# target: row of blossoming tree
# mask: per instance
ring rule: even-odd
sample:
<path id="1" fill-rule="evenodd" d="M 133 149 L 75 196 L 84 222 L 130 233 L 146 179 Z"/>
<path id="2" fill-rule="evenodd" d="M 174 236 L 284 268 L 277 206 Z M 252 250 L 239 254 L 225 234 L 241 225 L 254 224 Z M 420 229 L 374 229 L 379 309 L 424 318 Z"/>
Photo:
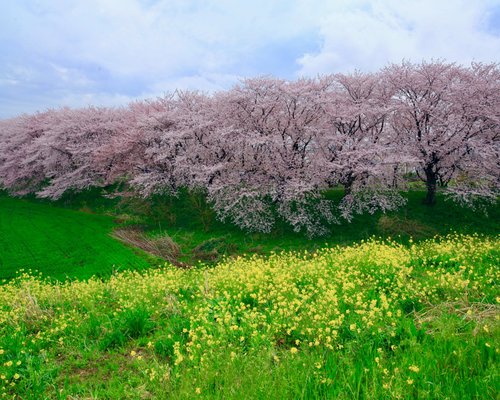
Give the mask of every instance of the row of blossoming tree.
<path id="1" fill-rule="evenodd" d="M 450 197 L 466 205 L 474 205 L 478 199 L 496 201 L 499 189 L 500 97 L 500 70 L 497 64 L 473 64 L 468 67 L 438 61 L 428 63 L 391 65 L 375 73 L 334 74 L 311 79 L 288 81 L 267 77 L 245 80 L 229 90 L 209 95 L 197 92 L 179 92 L 153 100 L 135 102 L 124 108 L 57 109 L 0 121 L 0 185 L 16 196 L 35 192 L 38 196 L 56 199 L 66 192 L 126 182 L 129 189 L 142 196 L 163 193 L 175 194 L 181 187 L 205 191 L 218 216 L 248 230 L 269 231 L 278 216 L 298 230 L 305 229 L 310 235 L 325 233 L 325 224 L 341 218 L 349 219 L 356 213 L 391 210 L 404 204 L 400 192 L 405 189 L 407 173 L 413 173 L 425 183 L 427 191 L 425 202 L 435 204 L 437 186 L 442 186 Z M 333 205 L 322 196 L 326 189 L 341 186 L 345 194 L 340 204 Z"/>

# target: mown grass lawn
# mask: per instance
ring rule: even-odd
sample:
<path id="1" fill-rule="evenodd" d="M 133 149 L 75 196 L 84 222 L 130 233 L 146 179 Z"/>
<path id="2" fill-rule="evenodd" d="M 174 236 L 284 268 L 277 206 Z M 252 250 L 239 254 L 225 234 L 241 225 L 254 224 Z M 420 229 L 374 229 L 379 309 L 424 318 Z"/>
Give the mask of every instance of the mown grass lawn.
<path id="1" fill-rule="evenodd" d="M 446 238 L 405 245 L 372 240 L 352 246 L 324 249 L 315 254 L 297 252 L 246 259 L 238 258 L 210 267 L 183 270 L 173 267 L 120 273 L 105 280 L 93 278 L 87 281 L 47 282 L 25 275 L 0 287 L 0 392 L 8 398 L 35 399 L 319 399 L 498 399 L 500 328 L 499 315 L 500 239 L 475 236 L 451 236 Z"/>
<path id="2" fill-rule="evenodd" d="M 113 217 L 91 214 L 57 207 L 39 202 L 12 198 L 0 194 L 0 279 L 12 279 L 19 269 L 28 269 L 39 270 L 46 276 L 62 279 L 69 277 L 87 278 L 94 275 L 101 276 L 109 276 L 113 270 L 132 268 L 141 269 L 150 265 L 145 258 L 109 236 L 114 226 Z"/>

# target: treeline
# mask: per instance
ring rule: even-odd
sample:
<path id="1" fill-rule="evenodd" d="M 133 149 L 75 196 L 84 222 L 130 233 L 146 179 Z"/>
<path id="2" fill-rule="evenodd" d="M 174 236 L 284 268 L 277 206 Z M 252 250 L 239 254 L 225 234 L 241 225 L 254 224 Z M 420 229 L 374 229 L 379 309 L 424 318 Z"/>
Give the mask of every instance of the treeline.
<path id="1" fill-rule="evenodd" d="M 56 200 L 66 192 L 121 183 L 135 193 L 144 196 L 159 193 L 175 194 L 181 187 L 205 191 L 218 216 L 248 230 L 269 231 L 278 216 L 297 229 L 312 235 L 325 233 L 325 224 L 341 218 L 349 219 L 356 213 L 391 210 L 404 204 L 400 192 L 406 188 L 408 172 L 414 174 L 426 184 L 426 203 L 434 204 L 437 187 L 442 186 L 449 197 L 471 207 L 479 200 L 496 201 L 500 184 L 500 67 L 495 64 L 473 64 L 467 67 L 438 61 L 418 64 L 406 62 L 389 66 L 375 73 L 338 74 L 288 81 L 266 77 L 245 80 L 229 90 L 209 95 L 197 92 L 179 92 L 153 100 L 139 101 L 122 108 L 57 109 L 0 121 L 0 185 L 14 195 L 35 194 Z M 327 188 L 342 186 L 346 194 L 340 204 L 333 205 L 321 195 Z"/>

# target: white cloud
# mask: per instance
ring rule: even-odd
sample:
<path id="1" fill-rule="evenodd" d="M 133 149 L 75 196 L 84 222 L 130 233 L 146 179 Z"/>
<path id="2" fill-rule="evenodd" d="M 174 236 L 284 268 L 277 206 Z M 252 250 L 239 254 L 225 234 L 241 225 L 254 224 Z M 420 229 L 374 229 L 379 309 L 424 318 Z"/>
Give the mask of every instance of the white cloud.
<path id="1" fill-rule="evenodd" d="M 500 53 L 500 18 L 491 21 L 491 15 L 500 16 L 500 5 L 498 0 L 265 0 L 242 1 L 228 0 L 90 0 L 70 2 L 66 0 L 17 0 L 3 3 L 0 25 L 0 117 L 55 106 L 88 104 L 89 100 L 104 105 L 116 104 L 140 97 L 160 95 L 175 88 L 214 91 L 229 87 L 242 76 L 269 74 L 285 77 L 358 69 L 371 70 L 402 59 L 445 58 L 451 61 L 467 62 L 472 59 L 494 61 Z"/>
<path id="2" fill-rule="evenodd" d="M 256 0 L 252 2 L 218 1 L 201 2 L 185 0 L 159 1 L 148 7 L 135 0 L 87 0 L 83 2 L 55 1 L 40 2 L 44 7 L 39 6 L 29 13 L 24 10 L 23 20 L 25 24 L 22 36 L 27 40 L 37 42 L 35 50 L 39 57 L 74 58 L 86 63 L 96 63 L 116 74 L 127 76 L 137 74 L 173 74 L 192 69 L 209 71 L 231 66 L 238 63 L 238 58 L 270 42 L 279 42 L 304 33 L 313 24 L 311 19 L 302 21 L 293 2 Z"/>
<path id="3" fill-rule="evenodd" d="M 198 90 L 204 92 L 212 93 L 218 91 L 223 90 L 233 85 L 243 78 L 242 76 L 227 74 L 206 73 L 208 74 L 201 74 L 189 76 L 184 76 L 174 79 L 156 83 L 151 86 L 152 93 L 166 93 L 173 92 L 177 89 L 190 90 Z"/>
<path id="4" fill-rule="evenodd" d="M 70 107 L 102 106 L 107 106 L 111 107 L 125 105 L 137 99 L 134 97 L 118 94 L 101 93 L 91 92 L 86 93 L 74 94 L 69 94 L 62 97 L 60 103 Z M 59 105 L 54 105 L 51 107 L 56 107 Z"/>
<path id="5" fill-rule="evenodd" d="M 375 70 L 391 62 L 399 62 L 403 59 L 418 61 L 425 59 L 438 58 L 467 64 L 472 60 L 492 62 L 497 61 L 500 50 L 500 37 L 483 29 L 490 8 L 494 5 L 493 1 L 437 0 L 380 0 L 378 1 L 359 1 L 339 2 L 337 10 L 326 16 L 319 22 L 323 43 L 319 51 L 304 54 L 298 61 L 301 66 L 299 74 L 310 75 L 319 73 L 338 72 L 346 72 L 354 69 Z"/>

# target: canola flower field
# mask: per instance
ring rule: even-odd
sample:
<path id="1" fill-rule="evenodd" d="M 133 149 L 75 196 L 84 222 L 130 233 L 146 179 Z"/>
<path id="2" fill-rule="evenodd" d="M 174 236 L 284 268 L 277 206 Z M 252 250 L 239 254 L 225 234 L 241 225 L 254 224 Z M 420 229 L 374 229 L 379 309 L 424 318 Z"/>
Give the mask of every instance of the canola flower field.
<path id="1" fill-rule="evenodd" d="M 228 259 L 214 267 L 200 267 L 186 270 L 168 266 L 141 272 L 122 272 L 105 279 L 92 278 L 84 281 L 52 282 L 26 272 L 0 286 L 0 393 L 3 398 L 36 399 L 188 399 L 203 398 L 226 399 L 357 399 L 496 399 L 499 393 L 500 295 L 497 284 L 500 276 L 500 237 L 451 235 L 408 245 L 373 239 L 351 246 L 325 249 L 313 254 L 289 252 L 262 257 Z"/>

